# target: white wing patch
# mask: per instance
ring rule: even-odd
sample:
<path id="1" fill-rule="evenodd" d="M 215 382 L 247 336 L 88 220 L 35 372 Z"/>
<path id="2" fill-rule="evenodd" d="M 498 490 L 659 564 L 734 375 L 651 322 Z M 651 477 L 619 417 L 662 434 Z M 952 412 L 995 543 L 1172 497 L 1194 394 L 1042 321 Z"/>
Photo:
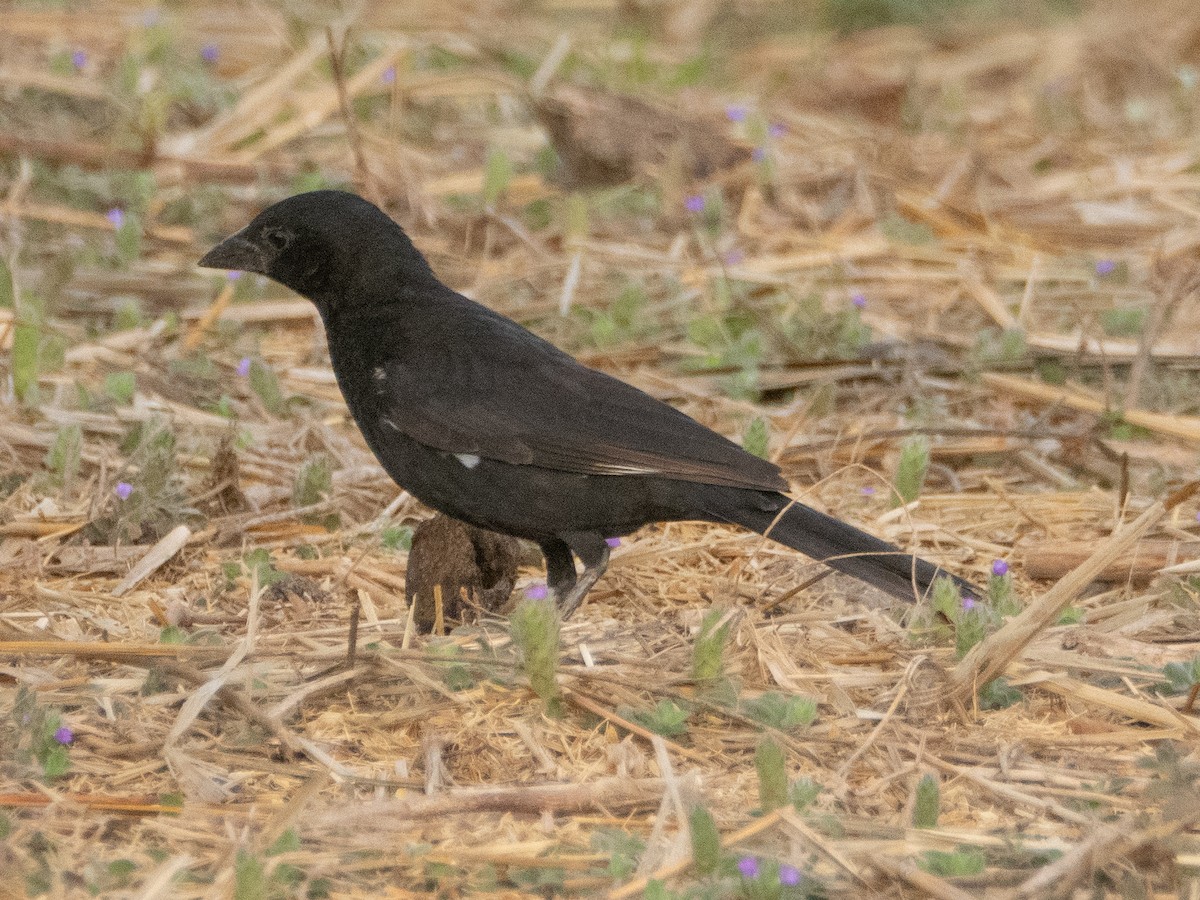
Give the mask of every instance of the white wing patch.
<path id="1" fill-rule="evenodd" d="M 472 469 L 476 468 L 481 462 L 481 457 L 477 455 L 473 454 L 460 453 L 455 455 L 459 462 L 467 468 Z"/>

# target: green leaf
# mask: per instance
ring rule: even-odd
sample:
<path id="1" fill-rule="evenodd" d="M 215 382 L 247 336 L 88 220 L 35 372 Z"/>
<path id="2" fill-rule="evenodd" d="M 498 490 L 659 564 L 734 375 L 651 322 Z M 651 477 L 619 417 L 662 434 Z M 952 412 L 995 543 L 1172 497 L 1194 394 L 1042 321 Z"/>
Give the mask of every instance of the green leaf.
<path id="1" fill-rule="evenodd" d="M 998 677 L 981 688 L 979 692 L 980 709 L 989 710 L 1006 708 L 1023 700 L 1023 695 L 1020 690 L 1009 685 L 1006 679 L 1002 677 Z"/>
<path id="2" fill-rule="evenodd" d="M 295 829 L 289 828 L 284 831 L 266 851 L 266 856 L 272 856 L 287 852 L 298 851 L 301 847 L 300 839 Z"/>
<path id="3" fill-rule="evenodd" d="M 128 330 L 136 328 L 143 324 L 143 315 L 139 301 L 136 297 L 129 297 L 123 299 L 117 309 L 114 319 L 114 329 L 119 330 Z"/>
<path id="4" fill-rule="evenodd" d="M 499 148 L 493 148 L 488 154 L 485 166 L 483 199 L 486 207 L 493 207 L 508 188 L 513 176 L 513 168 L 507 154 Z"/>
<path id="5" fill-rule="evenodd" d="M 1166 687 L 1171 694 L 1189 693 L 1196 683 L 1200 682 L 1200 654 L 1190 661 L 1179 663 L 1170 663 L 1163 667 L 1163 673 L 1167 680 Z"/>
<path id="6" fill-rule="evenodd" d="M 715 681 L 724 674 L 724 649 L 729 634 L 730 622 L 725 620 L 726 610 L 716 607 L 705 614 L 693 649 L 692 668 L 693 677 L 700 681 Z"/>
<path id="7" fill-rule="evenodd" d="M 621 706 L 617 712 L 623 717 L 661 736 L 670 738 L 684 734 L 687 729 L 687 720 L 690 715 L 689 711 L 679 706 L 669 699 L 662 699 L 651 710 L 636 710 Z"/>
<path id="8" fill-rule="evenodd" d="M 394 551 L 400 550 L 407 551 L 411 550 L 412 543 L 413 529 L 405 526 L 393 526 L 384 529 L 380 535 L 382 546 L 386 549 Z"/>
<path id="9" fill-rule="evenodd" d="M 256 360 L 251 363 L 248 380 L 251 388 L 268 411 L 277 416 L 282 416 L 286 414 L 286 403 L 276 375 L 270 368 Z"/>
<path id="10" fill-rule="evenodd" d="M 925 480 L 930 460 L 930 441 L 925 435 L 914 435 L 903 442 L 894 482 L 895 493 L 899 496 L 893 499 L 893 507 L 905 505 L 917 499 Z"/>
<path id="11" fill-rule="evenodd" d="M 136 389 L 136 379 L 133 372 L 115 372 L 107 374 L 104 381 L 104 390 L 107 395 L 119 404 L 126 405 L 132 402 Z"/>
<path id="12" fill-rule="evenodd" d="M 623 880 L 631 875 L 636 869 L 639 858 L 645 849 L 645 843 L 638 835 L 615 829 L 602 829 L 593 833 L 589 841 L 592 850 L 599 853 L 608 854 L 610 857 L 606 873 L 615 880 Z"/>
<path id="13" fill-rule="evenodd" d="M 1114 337 L 1135 337 L 1141 334 L 1145 327 L 1148 311 L 1146 305 L 1105 310 L 1101 316 L 1101 324 L 1106 335 Z"/>
<path id="14" fill-rule="evenodd" d="M 43 306 L 37 298 L 24 294 L 17 296 L 16 316 L 11 353 L 11 364 L 15 392 L 19 400 L 26 405 L 35 405 L 38 397 L 39 353 L 42 332 Z"/>
<path id="15" fill-rule="evenodd" d="M 917 864 L 920 868 L 932 874 L 947 878 L 965 877 L 981 874 L 986 866 L 986 858 L 982 852 L 974 849 L 963 849 L 951 852 L 933 850 L 927 851 Z"/>
<path id="16" fill-rule="evenodd" d="M 697 805 L 689 815 L 689 825 L 691 837 L 693 858 L 697 872 L 702 876 L 709 875 L 716 871 L 721 859 L 720 835 L 712 815 L 703 807 Z"/>
<path id="17" fill-rule="evenodd" d="M 940 813 L 940 787 L 936 778 L 931 774 L 925 774 L 917 785 L 913 814 L 913 825 L 917 828 L 933 828 L 937 826 Z"/>
<path id="18" fill-rule="evenodd" d="M 13 309 L 15 305 L 15 280 L 8 262 L 4 257 L 0 256 L 0 308 Z"/>
<path id="19" fill-rule="evenodd" d="M 823 789 L 821 785 L 809 778 L 805 777 L 797 780 L 792 784 L 789 794 L 789 799 L 793 806 L 798 812 L 802 812 L 815 801 Z"/>
<path id="20" fill-rule="evenodd" d="M 759 743 L 755 756 L 755 765 L 758 778 L 760 805 L 764 813 L 786 805 L 789 801 L 789 787 L 784 754 L 782 748 L 773 739 L 767 738 Z"/>
<path id="21" fill-rule="evenodd" d="M 83 444 L 83 436 L 81 426 L 77 424 L 62 426 L 57 433 L 54 443 L 48 452 L 45 461 L 46 465 L 63 486 L 65 490 L 69 490 L 80 469 Z"/>
<path id="22" fill-rule="evenodd" d="M 749 453 L 766 460 L 769 452 L 769 426 L 765 418 L 759 416 L 752 421 L 747 429 L 743 438 L 743 448 Z"/>
<path id="23" fill-rule="evenodd" d="M 796 695 L 787 695 L 777 692 L 767 692 L 758 697 L 747 701 L 743 705 L 743 710 L 746 715 L 767 727 L 786 732 L 798 728 L 810 725 L 815 721 L 817 714 L 817 703 L 810 698 Z"/>
<path id="24" fill-rule="evenodd" d="M 118 859 L 110 862 L 107 867 L 107 873 L 114 878 L 120 880 L 128 879 L 131 875 L 137 871 L 137 867 L 136 863 L 128 859 Z"/>
<path id="25" fill-rule="evenodd" d="M 127 210 L 122 225 L 113 233 L 118 256 L 122 262 L 128 264 L 137 259 L 141 252 L 143 232 L 141 217 L 135 212 Z"/>
<path id="26" fill-rule="evenodd" d="M 57 745 L 42 757 L 41 763 L 44 775 L 47 781 L 53 780 L 65 775 L 70 768 L 70 761 L 68 749 L 65 745 Z"/>
<path id="27" fill-rule="evenodd" d="M 263 863 L 255 856 L 243 850 L 239 850 L 235 862 L 235 879 L 233 895 L 236 900 L 269 900 L 268 881 Z"/>
<path id="28" fill-rule="evenodd" d="M 316 454 L 301 465 L 294 484 L 293 493 L 293 504 L 297 507 L 304 507 L 314 505 L 328 498 L 332 492 L 332 463 L 329 457 L 324 454 Z"/>
<path id="29" fill-rule="evenodd" d="M 258 548 L 246 554 L 243 559 L 245 567 L 252 577 L 256 574 L 259 586 L 268 587 L 278 583 L 286 578 L 286 574 L 277 570 L 273 565 L 269 551 L 264 548 Z"/>
<path id="30" fill-rule="evenodd" d="M 515 609 L 510 618 L 510 634 L 519 655 L 521 666 L 529 680 L 531 687 L 546 705 L 548 714 L 559 717 L 562 713 L 562 703 L 557 681 L 557 666 L 560 642 L 559 636 L 560 622 L 557 608 L 553 603 L 534 600 L 525 600 Z"/>

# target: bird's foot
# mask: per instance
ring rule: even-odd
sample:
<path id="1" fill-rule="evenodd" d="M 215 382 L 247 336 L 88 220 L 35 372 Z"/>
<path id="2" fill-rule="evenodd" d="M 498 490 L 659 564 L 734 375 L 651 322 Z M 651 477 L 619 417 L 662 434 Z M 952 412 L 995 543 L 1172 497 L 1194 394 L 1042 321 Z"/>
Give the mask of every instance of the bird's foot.
<path id="1" fill-rule="evenodd" d="M 580 606 L 586 595 L 603 574 L 607 567 L 609 555 L 608 547 L 604 547 L 599 559 L 591 565 L 587 565 L 574 585 L 560 596 L 555 590 L 555 597 L 562 621 L 569 619 Z"/>

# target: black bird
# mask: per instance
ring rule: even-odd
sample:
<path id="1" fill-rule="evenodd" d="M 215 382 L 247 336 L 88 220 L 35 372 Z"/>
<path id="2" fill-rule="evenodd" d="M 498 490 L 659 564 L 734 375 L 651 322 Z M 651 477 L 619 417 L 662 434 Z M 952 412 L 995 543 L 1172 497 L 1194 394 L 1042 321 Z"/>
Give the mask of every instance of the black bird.
<path id="1" fill-rule="evenodd" d="M 444 286 L 402 229 L 376 206 L 350 192 L 316 191 L 291 197 L 266 209 L 241 231 L 220 243 L 199 261 L 201 267 L 243 270 L 265 275 L 313 301 L 324 323 L 333 371 L 352 414 L 374 454 L 395 481 L 431 508 L 479 527 L 536 541 L 545 555 L 548 582 L 565 618 L 572 613 L 607 567 L 610 539 L 657 521 L 696 520 L 743 525 L 905 600 L 927 591 L 941 570 L 867 533 L 784 496 L 788 486 L 775 465 L 749 453 L 674 408 L 617 379 L 588 368 L 513 321 Z M 573 553 L 585 567 L 577 576 Z"/>

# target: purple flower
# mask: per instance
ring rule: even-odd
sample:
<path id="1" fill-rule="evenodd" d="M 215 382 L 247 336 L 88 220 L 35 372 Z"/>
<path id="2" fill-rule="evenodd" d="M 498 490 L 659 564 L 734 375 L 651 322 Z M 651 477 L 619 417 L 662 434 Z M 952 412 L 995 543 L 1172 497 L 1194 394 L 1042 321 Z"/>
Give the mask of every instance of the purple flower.
<path id="1" fill-rule="evenodd" d="M 74 737 L 73 731 L 68 726 L 60 726 L 54 733 L 54 738 L 57 743 L 64 745 L 69 744 L 73 741 Z"/>
<path id="2" fill-rule="evenodd" d="M 786 127 L 781 123 L 771 123 L 768 129 L 768 135 L 773 139 L 777 139 L 783 136 L 786 132 Z"/>
<path id="3" fill-rule="evenodd" d="M 396 79 L 396 69 L 394 65 L 392 66 L 388 66 L 381 74 L 381 80 L 383 84 L 388 85 L 394 84 Z"/>
<path id="4" fill-rule="evenodd" d="M 729 121 L 737 123 L 744 122 L 747 117 L 747 110 L 745 106 L 737 105 L 730 105 L 726 107 L 725 114 Z"/>
<path id="5" fill-rule="evenodd" d="M 533 600 L 545 600 L 548 595 L 548 586 L 544 583 L 535 583 L 526 588 L 525 593 L 526 598 Z"/>
<path id="6" fill-rule="evenodd" d="M 861 310 L 867 306 L 867 298 L 861 293 L 857 292 L 852 295 L 851 301 L 854 307 Z"/>
<path id="7" fill-rule="evenodd" d="M 117 207 L 113 207 L 106 212 L 105 218 L 114 228 L 118 229 L 122 227 L 125 221 L 125 216 L 124 211 Z"/>
<path id="8" fill-rule="evenodd" d="M 703 211 L 705 207 L 705 198 L 701 195 L 691 195 L 686 198 L 685 203 L 685 207 L 688 212 L 694 213 L 698 213 Z"/>
<path id="9" fill-rule="evenodd" d="M 763 162 L 766 158 L 766 149 L 760 146 L 754 148 L 752 151 L 751 157 L 754 162 Z"/>
<path id="10" fill-rule="evenodd" d="M 133 491 L 133 486 L 127 482 L 121 481 L 116 484 L 114 491 L 117 497 L 122 501 L 128 500 Z"/>
<path id="11" fill-rule="evenodd" d="M 1095 272 L 1097 276 L 1104 277 L 1112 274 L 1116 268 L 1116 263 L 1112 260 L 1105 259 L 1095 262 Z"/>
<path id="12" fill-rule="evenodd" d="M 745 258 L 744 252 L 738 249 L 733 249 L 724 254 L 722 258 L 723 263 L 728 266 L 736 266 L 743 262 Z"/>
<path id="13" fill-rule="evenodd" d="M 71 53 L 71 61 L 74 68 L 78 71 L 83 69 L 87 63 L 88 59 L 87 53 L 81 49 L 77 49 Z"/>
<path id="14" fill-rule="evenodd" d="M 969 595 L 962 598 L 961 605 L 964 612 L 969 612 L 975 609 L 977 605 L 976 599 Z"/>
<path id="15" fill-rule="evenodd" d="M 243 273 L 238 270 L 229 270 L 226 274 L 227 280 L 232 281 L 236 281 L 241 278 Z"/>
<path id="16" fill-rule="evenodd" d="M 621 539 L 618 537 L 610 537 L 605 540 L 607 546 L 610 548 L 618 548 L 621 544 Z"/>
<path id="17" fill-rule="evenodd" d="M 213 64 L 217 61 L 220 52 L 218 46 L 214 44 L 205 44 L 200 51 L 200 55 L 203 61 L 209 64 Z"/>
<path id="18" fill-rule="evenodd" d="M 157 26 L 161 20 L 161 14 L 159 9 L 155 8 L 151 8 L 144 11 L 141 20 L 143 28 L 151 28 Z"/>
<path id="19" fill-rule="evenodd" d="M 875 487 L 869 485 L 861 487 L 861 494 L 865 496 L 873 496 L 876 492 Z"/>
<path id="20" fill-rule="evenodd" d="M 1195 517 L 1198 522 L 1200 522 L 1200 511 L 1197 511 Z"/>
<path id="21" fill-rule="evenodd" d="M 1009 570 L 1009 565 L 1004 559 L 996 559 L 992 565 L 992 574 L 996 576 L 1003 576 L 1007 574 Z"/>
<path id="22" fill-rule="evenodd" d="M 787 864 L 781 864 L 779 868 L 779 880 L 781 885 L 788 886 L 794 886 L 800 883 L 801 878 L 801 874 L 797 867 Z"/>
<path id="23" fill-rule="evenodd" d="M 752 879 L 757 878 L 759 871 L 759 862 L 755 857 L 747 856 L 739 859 L 737 863 L 737 867 L 742 876 L 748 879 Z"/>
<path id="24" fill-rule="evenodd" d="M 236 368 L 237 375 L 241 377 L 246 377 L 249 375 L 251 367 L 251 361 L 250 357 L 242 357 Z"/>

